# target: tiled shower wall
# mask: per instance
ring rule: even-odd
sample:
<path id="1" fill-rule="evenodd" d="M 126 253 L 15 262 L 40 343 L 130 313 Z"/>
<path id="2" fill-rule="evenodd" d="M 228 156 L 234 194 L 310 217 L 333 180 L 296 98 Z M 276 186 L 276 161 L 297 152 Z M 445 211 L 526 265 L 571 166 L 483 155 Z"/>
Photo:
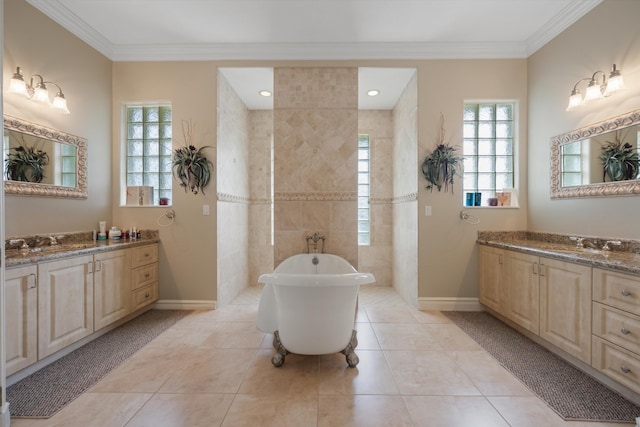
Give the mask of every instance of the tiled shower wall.
<path id="1" fill-rule="evenodd" d="M 393 286 L 406 302 L 415 306 L 417 305 L 418 278 L 417 267 L 417 222 L 418 207 L 417 200 L 418 178 L 418 161 L 417 152 L 418 148 L 417 129 L 417 78 L 415 74 L 407 86 L 393 111 L 394 139 L 393 164 L 393 264 Z"/>
<path id="2" fill-rule="evenodd" d="M 218 80 L 218 108 L 217 153 L 217 194 L 218 224 L 217 228 L 218 242 L 218 282 L 217 304 L 221 306 L 228 304 L 247 286 L 249 279 L 248 245 L 249 201 L 250 152 L 249 145 L 249 111 L 224 77 L 219 73 Z"/>
<path id="3" fill-rule="evenodd" d="M 260 274 L 273 272 L 274 266 L 274 253 L 271 236 L 271 148 L 273 136 L 273 112 L 269 110 L 253 110 L 249 112 L 250 126 L 250 151 L 249 155 L 250 161 L 250 195 L 249 218 L 249 260 L 250 264 L 249 285 L 255 285 Z"/>
<path id="4" fill-rule="evenodd" d="M 393 119 L 391 110 L 360 110 L 358 114 L 359 133 L 369 135 L 370 156 L 370 246 L 358 246 L 358 271 L 375 274 L 376 286 L 390 286 L 392 282 L 392 272 L 393 248 L 392 244 L 393 174 L 391 161 L 393 154 Z"/>
<path id="5" fill-rule="evenodd" d="M 306 236 L 317 232 L 326 238 L 325 252 L 340 255 L 358 268 L 357 223 L 357 197 L 358 72 L 357 68 L 275 68 L 274 73 L 274 146 L 275 154 L 274 177 L 275 243 L 274 250 L 275 266 L 291 255 L 306 252 Z"/>

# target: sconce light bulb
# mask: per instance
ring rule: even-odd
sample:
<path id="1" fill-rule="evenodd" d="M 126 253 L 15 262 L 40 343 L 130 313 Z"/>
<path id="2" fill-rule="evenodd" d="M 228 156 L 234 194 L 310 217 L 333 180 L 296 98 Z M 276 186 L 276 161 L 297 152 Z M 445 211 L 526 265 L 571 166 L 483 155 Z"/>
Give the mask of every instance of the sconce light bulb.
<path id="1" fill-rule="evenodd" d="M 596 80 L 591 80 L 586 90 L 585 96 L 584 98 L 584 102 L 588 102 L 594 100 L 602 98 L 603 96 L 601 87 Z"/>
<path id="2" fill-rule="evenodd" d="M 583 104 L 583 99 L 579 91 L 577 90 L 573 90 L 570 96 L 568 105 L 566 111 L 571 111 L 579 107 Z"/>
<path id="3" fill-rule="evenodd" d="M 19 94 L 26 97 L 30 97 L 27 87 L 27 85 L 23 78 L 20 67 L 17 67 L 16 72 L 10 80 L 10 84 L 8 90 L 9 93 Z"/>
<path id="4" fill-rule="evenodd" d="M 34 101 L 49 105 L 51 104 L 49 97 L 49 94 L 47 88 L 43 85 L 39 85 L 35 88 L 34 93 L 32 99 Z"/>
<path id="5" fill-rule="evenodd" d="M 51 108 L 63 114 L 70 114 L 70 111 L 68 109 L 66 100 L 63 93 L 62 92 L 58 92 L 58 93 L 55 97 L 51 105 Z"/>

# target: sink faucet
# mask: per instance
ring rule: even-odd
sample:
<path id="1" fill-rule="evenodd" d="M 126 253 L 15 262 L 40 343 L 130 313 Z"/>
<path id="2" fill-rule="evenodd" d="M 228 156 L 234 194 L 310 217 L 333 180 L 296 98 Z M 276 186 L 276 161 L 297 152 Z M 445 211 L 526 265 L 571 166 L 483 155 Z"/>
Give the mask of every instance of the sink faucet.
<path id="1" fill-rule="evenodd" d="M 63 236 L 56 236 L 50 235 L 52 236 L 45 236 L 41 238 L 42 239 L 37 242 L 43 245 L 47 240 L 51 246 L 59 244 L 58 239 L 62 237 Z"/>
<path id="2" fill-rule="evenodd" d="M 576 249 L 581 249 L 586 247 L 590 248 L 597 249 L 597 247 L 596 243 L 590 241 L 583 237 L 574 236 L 570 236 L 570 240 L 575 241 L 576 243 Z"/>
<path id="3" fill-rule="evenodd" d="M 609 245 L 621 246 L 621 241 L 617 240 L 609 240 L 603 245 L 602 250 L 607 251 L 611 250 L 611 249 Z"/>
<path id="4" fill-rule="evenodd" d="M 20 248 L 23 249 L 28 249 L 29 247 L 30 246 L 26 243 L 25 239 L 12 239 L 10 240 L 9 241 L 9 245 L 13 246 L 19 244 L 21 244 Z"/>

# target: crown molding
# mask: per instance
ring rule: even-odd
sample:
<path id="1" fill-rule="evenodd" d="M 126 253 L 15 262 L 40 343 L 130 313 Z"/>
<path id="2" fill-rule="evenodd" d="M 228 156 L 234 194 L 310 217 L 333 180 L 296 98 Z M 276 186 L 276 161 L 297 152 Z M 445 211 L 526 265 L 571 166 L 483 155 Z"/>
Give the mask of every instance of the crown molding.
<path id="1" fill-rule="evenodd" d="M 530 56 L 569 27 L 578 20 L 594 8 L 600 4 L 604 0 L 574 0 L 555 16 L 528 39 L 525 44 L 526 57 Z"/>

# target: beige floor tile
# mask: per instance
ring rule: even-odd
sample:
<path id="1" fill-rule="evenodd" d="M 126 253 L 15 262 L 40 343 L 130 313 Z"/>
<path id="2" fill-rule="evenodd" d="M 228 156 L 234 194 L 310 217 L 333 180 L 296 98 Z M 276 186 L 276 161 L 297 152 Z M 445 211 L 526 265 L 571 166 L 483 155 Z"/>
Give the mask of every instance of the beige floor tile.
<path id="1" fill-rule="evenodd" d="M 464 395 L 468 396 L 481 395 L 480 391 L 476 388 L 468 377 L 460 370 L 452 359 L 442 352 L 436 351 L 383 351 L 388 361 L 401 394 L 406 395 Z"/>
<path id="2" fill-rule="evenodd" d="M 220 394 L 156 394 L 151 398 L 125 427 L 173 427 L 178 426 L 201 427 L 213 427 L 220 426 L 235 396 L 231 394 L 224 395 Z"/>
<path id="3" fill-rule="evenodd" d="M 355 329 L 357 330 L 357 339 L 358 341 L 357 350 L 380 350 L 380 345 L 376 336 L 370 323 L 357 322 L 355 325 Z"/>
<path id="4" fill-rule="evenodd" d="M 411 313 L 409 309 L 405 306 L 394 306 L 374 305 L 372 306 L 366 306 L 365 309 L 370 322 L 375 323 L 417 323 L 416 318 Z"/>
<path id="5" fill-rule="evenodd" d="M 425 329 L 423 324 L 415 323 L 408 324 L 398 323 L 373 323 L 372 327 L 382 350 L 442 350 L 442 343 L 434 338 Z"/>
<path id="6" fill-rule="evenodd" d="M 353 396 L 320 396 L 318 404 L 318 427 L 406 427 L 414 426 L 402 398 L 398 396 L 375 396 L 355 395 Z"/>
<path id="7" fill-rule="evenodd" d="M 317 426 L 318 410 L 318 395 L 255 395 L 237 394 L 221 426 L 226 427 L 246 427 L 251 426 L 274 427 L 313 427 Z"/>
<path id="8" fill-rule="evenodd" d="M 440 311 L 421 311 L 413 308 L 409 308 L 410 313 L 415 317 L 418 322 L 423 323 L 432 323 L 439 324 L 448 323 L 452 323 L 450 319 L 442 314 Z"/>
<path id="9" fill-rule="evenodd" d="M 541 400 L 534 396 L 527 397 L 523 396 L 516 396 L 512 397 L 486 397 L 509 424 L 512 427 L 538 427 L 542 426 L 549 427 L 556 427 L 567 426 L 564 420 L 559 416 Z"/>
<path id="10" fill-rule="evenodd" d="M 47 419 L 11 419 L 11 427 L 89 427 L 121 427 L 151 398 L 152 394 L 140 393 L 84 393 L 52 417 Z"/>
<path id="11" fill-rule="evenodd" d="M 182 350 L 151 347 L 145 347 L 138 352 L 90 389 L 91 392 L 155 392 L 164 384 L 167 379 L 181 367 L 184 359 Z"/>
<path id="12" fill-rule="evenodd" d="M 215 310 L 210 316 L 212 321 L 221 322 L 239 321 L 242 322 L 255 322 L 257 317 L 257 311 L 258 307 L 256 303 L 251 305 L 228 305 Z"/>
<path id="13" fill-rule="evenodd" d="M 460 351 L 446 352 L 470 379 L 479 390 L 486 396 L 533 396 L 532 392 L 504 368 L 492 357 L 483 350 L 475 351 Z"/>
<path id="14" fill-rule="evenodd" d="M 424 324 L 423 326 L 427 332 L 434 340 L 440 344 L 440 348 L 444 350 L 482 350 L 482 348 L 470 337 L 457 326 L 453 324 Z"/>
<path id="15" fill-rule="evenodd" d="M 244 377 L 256 350 L 230 349 L 213 349 L 199 348 L 190 350 L 190 356 L 181 361 L 183 366 L 170 377 L 160 389 L 160 393 L 236 393 Z"/>
<path id="16" fill-rule="evenodd" d="M 324 395 L 382 394 L 399 394 L 391 371 L 385 358 L 381 351 L 364 350 L 360 351 L 356 350 L 360 363 L 354 368 L 348 367 L 344 355 L 338 354 L 319 356 L 319 394 Z"/>
<path id="17" fill-rule="evenodd" d="M 219 325 L 211 334 L 200 346 L 209 348 L 225 348 L 248 349 L 255 349 L 259 348 L 265 335 L 264 333 L 257 330 L 255 322 L 221 322 Z"/>
<path id="18" fill-rule="evenodd" d="M 491 427 L 510 427 L 507 423 L 484 397 L 452 396 L 405 396 L 403 398 L 416 427 L 422 426 L 429 427 L 452 427 L 456 426 Z M 545 424 L 538 424 L 539 427 L 545 426 Z"/>
<path id="19" fill-rule="evenodd" d="M 275 351 L 265 350 L 258 350 L 248 370 L 239 390 L 241 394 L 269 395 L 276 394 L 303 395 L 318 394 L 318 356 L 306 356 L 291 354 L 286 356 L 284 364 L 278 368 L 274 367 L 270 361 Z"/>
<path id="20" fill-rule="evenodd" d="M 152 341 L 147 346 L 151 347 L 168 348 L 198 347 L 210 336 L 214 329 L 193 327 L 189 328 L 178 326 L 179 327 L 171 328 L 164 332 Z"/>

